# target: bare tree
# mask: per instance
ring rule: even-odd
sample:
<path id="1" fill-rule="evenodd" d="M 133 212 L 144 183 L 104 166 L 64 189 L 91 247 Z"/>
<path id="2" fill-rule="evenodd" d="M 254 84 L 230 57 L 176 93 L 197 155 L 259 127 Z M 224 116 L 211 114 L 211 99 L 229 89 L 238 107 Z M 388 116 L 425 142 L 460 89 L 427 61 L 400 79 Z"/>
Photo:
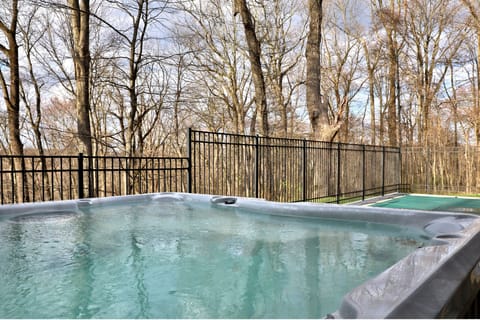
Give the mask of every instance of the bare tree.
<path id="1" fill-rule="evenodd" d="M 173 151 L 176 155 L 181 156 L 186 153 L 186 147 L 187 127 L 192 127 L 190 121 L 195 122 L 195 116 L 191 114 L 190 107 L 193 102 L 190 98 L 197 87 L 195 82 L 188 82 L 187 77 L 192 77 L 191 70 L 191 66 L 194 61 L 189 51 L 185 52 L 182 47 L 176 46 L 175 50 L 168 62 L 172 77 L 174 90 L 172 96 L 173 96 L 172 103 L 173 105 L 170 111 L 170 117 L 164 115 L 161 122 L 170 129 L 170 131 L 165 128 L 165 130 L 168 134 Z M 170 132 L 172 127 L 174 132 Z"/>
<path id="2" fill-rule="evenodd" d="M 275 113 L 279 115 L 280 121 L 271 120 L 271 126 L 277 129 L 271 130 L 272 134 L 280 135 L 284 137 L 293 136 L 303 132 L 294 132 L 293 128 L 297 119 L 295 112 L 298 107 L 295 103 L 295 96 L 299 94 L 299 89 L 303 82 L 303 54 L 306 32 L 303 22 L 299 22 L 302 2 L 289 0 L 285 1 L 267 1 L 263 0 L 260 10 L 263 18 L 260 22 L 260 37 L 263 42 L 263 67 L 265 71 L 266 88 L 270 114 Z"/>
<path id="3" fill-rule="evenodd" d="M 23 102 L 26 108 L 29 120 L 33 130 L 35 142 L 39 155 L 45 155 L 43 139 L 41 130 L 42 118 L 42 87 L 44 86 L 44 82 L 40 81 L 35 71 L 37 65 L 35 57 L 36 44 L 39 42 L 45 30 L 36 22 L 39 14 L 39 7 L 31 7 L 27 15 L 25 20 L 20 23 L 19 28 L 26 60 L 26 74 L 29 76 L 25 76 L 21 84 L 21 94 Z M 27 88 L 28 85 L 32 86 L 33 96 L 31 99 Z"/>
<path id="4" fill-rule="evenodd" d="M 90 75 L 90 8 L 90 0 L 68 0 L 68 4 L 70 12 L 70 19 L 73 37 L 73 59 L 75 71 L 77 122 L 77 132 L 80 144 L 79 147 L 80 151 L 85 153 L 90 157 L 93 153 L 91 136 L 90 115 L 90 91 L 89 87 Z"/>
<path id="5" fill-rule="evenodd" d="M 244 27 L 245 35 L 248 47 L 248 53 L 255 90 L 255 100 L 257 111 L 257 115 L 259 116 L 261 125 L 261 134 L 265 136 L 269 136 L 269 129 L 268 110 L 266 94 L 265 81 L 261 61 L 262 53 L 261 48 L 261 44 L 257 37 L 254 21 L 253 17 L 247 5 L 246 0 L 234 0 L 234 15 L 240 14 L 241 20 Z"/>
<path id="6" fill-rule="evenodd" d="M 363 48 L 366 61 L 366 67 L 368 83 L 368 97 L 370 121 L 370 144 L 376 144 L 377 139 L 376 110 L 375 84 L 376 78 L 375 73 L 376 75 L 378 69 L 380 60 L 381 52 L 376 44 L 375 38 L 366 38 L 362 37 L 359 39 Z"/>
<path id="7" fill-rule="evenodd" d="M 44 138 L 41 127 L 42 123 L 42 88 L 45 84 L 38 76 L 36 72 L 37 63 L 35 57 L 36 45 L 42 37 L 45 31 L 37 22 L 40 10 L 40 7 L 32 6 L 26 15 L 24 20 L 20 21 L 19 28 L 25 56 L 27 74 L 23 77 L 21 85 L 21 94 L 23 102 L 25 106 L 30 124 L 33 130 L 34 140 L 39 155 L 41 156 L 40 161 L 42 169 L 42 179 L 45 186 L 47 200 L 51 198 L 50 179 L 47 173 L 47 166 L 45 156 Z M 28 91 L 33 91 L 32 95 Z M 28 89 L 31 85 L 31 90 Z"/>
<path id="8" fill-rule="evenodd" d="M 326 102 L 322 100 L 321 87 L 321 83 L 320 52 L 322 19 L 323 15 L 322 9 L 322 0 L 308 0 L 309 16 L 309 30 L 305 54 L 306 56 L 306 100 L 312 131 L 314 137 L 321 137 L 324 126 L 328 123 L 328 108 Z"/>
<path id="9" fill-rule="evenodd" d="M 184 103 L 198 118 L 198 122 L 191 121 L 197 127 L 204 126 L 210 130 L 217 131 L 223 129 L 231 132 L 243 134 L 247 133 L 249 115 L 252 117 L 250 128 L 254 129 L 256 124 L 254 102 L 254 97 L 251 86 L 252 78 L 248 63 L 248 58 L 244 49 L 240 30 L 234 21 L 233 10 L 225 5 L 223 1 L 214 0 L 202 5 L 192 2 L 183 3 L 182 10 L 187 14 L 184 21 L 177 26 L 176 37 L 180 48 L 187 53 L 190 60 L 188 74 L 183 75 L 184 83 L 190 90 L 184 90 Z"/>
<path id="10" fill-rule="evenodd" d="M 77 119 L 75 101 L 71 99 L 62 99 L 54 97 L 42 104 L 42 127 L 45 138 L 46 153 L 69 153 L 67 154 L 78 152 L 78 140 L 75 135 Z"/>
<path id="11" fill-rule="evenodd" d="M 341 113 L 343 118 L 339 130 L 338 140 L 343 141 L 353 141 L 356 139 L 349 134 L 352 129 L 351 121 L 354 121 L 355 115 L 351 112 L 350 105 L 363 87 L 365 80 L 363 73 L 363 59 L 360 30 L 361 26 L 355 15 L 361 9 L 356 2 L 352 1 L 337 0 L 333 1 L 329 11 L 324 20 L 328 30 L 322 38 L 326 40 L 323 48 L 324 60 L 323 58 L 322 88 L 323 92 L 327 93 L 329 104 L 332 108 L 328 111 L 332 115 L 337 115 Z"/>
<path id="12" fill-rule="evenodd" d="M 115 61 L 112 65 L 113 74 L 109 77 L 111 86 L 116 87 L 112 92 L 115 97 L 116 110 L 112 110 L 119 128 L 120 139 L 123 146 L 125 155 L 129 156 L 142 155 L 145 151 L 145 143 L 148 136 L 158 124 L 166 88 L 163 84 L 165 80 L 161 53 L 153 51 L 154 45 L 148 46 L 149 42 L 154 42 L 155 38 L 149 35 L 149 31 L 159 20 L 169 1 L 138 0 L 140 1 L 109 1 L 110 10 L 119 16 L 125 18 L 120 23 L 103 21 L 115 34 L 117 50 L 101 58 Z"/>
<path id="13" fill-rule="evenodd" d="M 4 100 L 7 107 L 9 134 L 12 154 L 23 155 L 23 144 L 20 137 L 20 87 L 19 64 L 19 53 L 17 39 L 18 15 L 18 0 L 12 0 L 9 15 L 4 15 L 0 19 L 0 29 L 3 33 L 7 43 L 0 43 L 0 51 L 4 56 L 1 61 L 2 65 L 8 66 L 9 73 L 7 77 L 4 72 L 0 67 L 0 78 Z M 10 21 L 3 20 L 10 15 Z"/>
<path id="14" fill-rule="evenodd" d="M 415 68 L 409 72 L 414 79 L 414 87 L 410 89 L 416 96 L 418 112 L 416 121 L 419 143 L 427 144 L 436 138 L 430 131 L 431 122 L 430 111 L 435 104 L 437 96 L 441 88 L 449 67 L 449 63 L 456 55 L 464 40 L 465 34 L 460 26 L 462 20 L 458 3 L 453 3 L 447 0 L 431 2 L 424 0 L 406 2 L 406 29 L 403 33 L 406 38 L 406 54 L 410 61 L 409 65 Z"/>
<path id="15" fill-rule="evenodd" d="M 475 122 L 475 127 L 476 145 L 480 147 L 480 66 L 480 6 L 478 1 L 470 0 L 462 0 L 462 2 L 468 9 L 472 18 L 472 25 L 475 31 L 476 35 L 477 46 L 476 53 L 476 66 L 477 64 L 476 73 L 476 78 L 477 80 L 476 85 L 476 89 L 474 92 L 474 101 L 476 113 Z"/>
<path id="16" fill-rule="evenodd" d="M 3 34 L 7 43 L 0 43 L 0 51 L 4 56 L 0 61 L 1 64 L 7 66 L 9 70 L 8 76 L 4 74 L 2 68 L 0 68 L 0 82 L 2 89 L 3 97 L 7 108 L 9 141 L 11 148 L 10 152 L 15 155 L 24 156 L 24 148 L 20 134 L 20 87 L 19 46 L 17 40 L 18 19 L 19 15 L 18 0 L 12 0 L 10 9 L 7 14 L 0 17 L 0 30 Z M 22 173 L 16 174 L 16 194 L 18 202 L 28 201 L 28 191 L 24 185 L 24 177 Z M 25 166 L 23 158 L 15 158 L 15 166 L 20 172 L 24 172 Z M 9 16 L 11 21 L 3 20 Z"/>
<path id="17" fill-rule="evenodd" d="M 329 117 L 329 106 L 328 99 L 322 94 L 321 87 L 321 55 L 322 25 L 323 11 L 322 0 L 308 0 L 309 18 L 309 29 L 305 53 L 306 59 L 306 77 L 305 81 L 306 89 L 306 102 L 310 120 L 313 138 L 328 141 L 333 141 L 339 130 L 342 124 L 342 120 L 345 104 L 340 105 L 331 120 Z"/>
<path id="18" fill-rule="evenodd" d="M 387 54 L 388 74 L 387 97 L 386 105 L 387 111 L 387 125 L 388 141 L 390 145 L 394 146 L 398 145 L 399 141 L 397 135 L 398 131 L 397 106 L 397 91 L 396 91 L 398 79 L 397 79 L 399 44 L 397 39 L 398 31 L 398 26 L 400 22 L 401 13 L 400 12 L 401 4 L 397 4 L 398 0 L 389 0 L 389 4 L 384 4 L 382 0 L 376 0 L 374 6 L 376 9 L 376 15 L 380 23 L 384 27 L 386 34 L 386 46 Z"/>

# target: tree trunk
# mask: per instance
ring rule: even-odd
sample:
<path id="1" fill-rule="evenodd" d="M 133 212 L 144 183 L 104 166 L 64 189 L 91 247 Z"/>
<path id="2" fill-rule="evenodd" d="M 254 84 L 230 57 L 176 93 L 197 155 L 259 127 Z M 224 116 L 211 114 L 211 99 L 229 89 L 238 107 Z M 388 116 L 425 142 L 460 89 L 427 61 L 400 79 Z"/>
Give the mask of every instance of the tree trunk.
<path id="1" fill-rule="evenodd" d="M 19 118 L 20 107 L 19 84 L 20 84 L 19 75 L 18 46 L 16 42 L 14 31 L 7 36 L 10 47 L 8 58 L 10 65 L 10 89 L 7 95 L 4 97 L 6 101 L 8 117 L 8 122 L 10 141 L 12 154 L 17 155 L 23 155 L 23 144 L 20 137 L 20 123 Z"/>
<path id="2" fill-rule="evenodd" d="M 15 175 L 15 181 L 11 182 L 15 184 L 15 197 L 17 202 L 29 201 L 28 187 L 25 183 L 25 163 L 23 158 L 24 150 L 20 135 L 20 86 L 19 63 L 19 56 L 18 45 L 16 37 L 18 22 L 18 0 L 12 0 L 11 22 L 9 28 L 0 20 L 0 29 L 3 33 L 8 43 L 8 49 L 0 44 L 0 51 L 7 57 L 9 69 L 9 84 L 7 84 L 4 75 L 0 72 L 1 81 L 3 96 L 7 109 L 10 152 L 14 155 L 20 156 L 20 158 L 15 158 L 13 169 L 20 172 Z"/>
<path id="3" fill-rule="evenodd" d="M 79 151 L 84 153 L 88 156 L 92 156 L 93 152 L 91 138 L 90 115 L 89 86 L 90 59 L 89 40 L 89 19 L 90 15 L 89 0 L 68 0 L 71 11 L 71 24 L 73 35 L 73 59 L 75 70 L 76 92 L 77 128 L 77 134 L 80 142 Z"/>
<path id="4" fill-rule="evenodd" d="M 245 35 L 248 47 L 249 60 L 251 65 L 252 74 L 255 90 L 255 100 L 257 111 L 257 115 L 259 116 L 261 125 L 261 134 L 265 136 L 269 135 L 268 111 L 266 97 L 265 82 L 261 64 L 261 48 L 260 43 L 256 35 L 253 19 L 250 11 L 246 4 L 246 0 L 234 0 L 235 10 L 235 15 L 240 13 L 245 32 Z"/>
<path id="5" fill-rule="evenodd" d="M 476 98 L 475 104 L 476 110 L 475 115 L 476 113 L 475 126 L 476 142 L 476 146 L 479 147 L 480 145 L 480 20 L 477 20 L 476 28 L 477 40 L 477 68 L 476 72 L 477 80 L 477 86 L 475 94 Z"/>
<path id="6" fill-rule="evenodd" d="M 141 141 L 135 137 L 140 138 L 140 137 L 137 131 L 141 128 L 138 117 L 138 99 L 137 82 L 139 71 L 139 65 L 142 58 L 143 60 L 143 41 L 146 25 L 143 30 L 140 29 L 145 1 L 142 0 L 137 3 L 138 6 L 135 18 L 133 21 L 132 31 L 133 31 L 132 37 L 129 41 L 130 48 L 129 63 L 129 82 L 128 93 L 130 100 L 130 109 L 127 130 L 127 142 L 126 151 L 128 156 L 131 157 L 135 155 L 140 155 L 137 149 Z M 148 14 L 148 7 L 144 13 Z"/>
<path id="7" fill-rule="evenodd" d="M 309 16 L 310 20 L 309 25 L 309 30 L 306 47 L 306 100 L 313 137 L 316 138 L 320 137 L 322 131 L 322 127 L 328 124 L 328 109 L 326 104 L 322 103 L 321 86 L 321 75 L 320 54 L 321 34 L 322 12 L 322 0 L 308 0 L 309 12 Z"/>
<path id="8" fill-rule="evenodd" d="M 310 120 L 313 138 L 328 141 L 333 141 L 341 126 L 341 119 L 346 103 L 339 107 L 334 121 L 331 125 L 328 116 L 328 100 L 323 97 L 321 93 L 321 66 L 320 55 L 321 33 L 322 15 L 323 17 L 322 6 L 322 0 L 309 0 L 309 31 L 307 39 L 306 49 L 305 53 L 306 57 L 306 102 Z"/>
<path id="9" fill-rule="evenodd" d="M 70 19 L 73 37 L 73 59 L 75 71 L 75 84 L 77 119 L 77 132 L 79 143 L 79 152 L 83 153 L 87 156 L 88 162 L 87 173 L 92 166 L 93 147 L 92 145 L 90 119 L 90 87 L 89 89 L 90 73 L 89 26 L 90 11 L 89 0 L 67 0 L 71 10 Z M 95 195 L 92 175 L 88 173 L 88 192 L 86 196 L 91 197 Z"/>
<path id="10" fill-rule="evenodd" d="M 368 72 L 369 92 L 370 116 L 371 134 L 371 144 L 375 145 L 376 143 L 376 121 L 375 100 L 375 87 L 374 68 L 372 68 L 369 62 L 368 68 Z M 368 56 L 367 59 L 369 60 Z"/>
<path id="11" fill-rule="evenodd" d="M 397 125 L 396 95 L 397 67 L 397 45 L 394 30 L 387 26 L 388 50 L 389 69 L 388 74 L 388 87 L 387 110 L 387 122 L 389 143 L 391 146 L 395 146 L 398 144 L 397 133 L 398 132 Z"/>
<path id="12" fill-rule="evenodd" d="M 51 200 L 53 191 L 51 191 L 49 175 L 47 173 L 47 166 L 45 157 L 45 152 L 43 144 L 43 139 L 41 130 L 42 118 L 42 105 L 41 86 L 34 72 L 34 63 L 32 60 L 32 55 L 33 47 L 31 31 L 34 26 L 30 24 L 33 19 L 32 17 L 27 28 L 22 30 L 24 47 L 29 76 L 35 93 L 35 100 L 32 107 L 23 86 L 21 88 L 22 96 L 29 118 L 33 131 L 38 152 L 41 157 L 40 160 L 42 172 L 42 185 L 45 186 L 46 198 L 41 200 Z M 35 179 L 34 175 L 31 179 Z"/>
<path id="13" fill-rule="evenodd" d="M 475 129 L 475 140 L 477 148 L 480 144 L 480 114 L 479 116 L 480 108 L 480 20 L 479 11 L 480 7 L 476 6 L 471 1 L 467 0 L 462 0 L 462 2 L 468 9 L 473 19 L 474 26 L 476 31 L 477 43 L 477 67 L 476 71 L 477 81 L 476 85 L 477 87 L 474 93 L 474 97 L 475 99 L 474 103 L 476 116 L 474 125 Z"/>

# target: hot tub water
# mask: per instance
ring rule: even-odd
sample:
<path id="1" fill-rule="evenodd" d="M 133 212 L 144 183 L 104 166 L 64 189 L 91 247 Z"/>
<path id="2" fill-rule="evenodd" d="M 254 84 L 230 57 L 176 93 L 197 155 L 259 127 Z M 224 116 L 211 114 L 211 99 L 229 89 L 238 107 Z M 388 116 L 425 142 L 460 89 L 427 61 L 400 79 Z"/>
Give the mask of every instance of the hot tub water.
<path id="1" fill-rule="evenodd" d="M 80 206 L 74 211 L 0 214 L 0 318 L 314 318 L 323 317 L 339 308 L 342 298 L 349 290 L 380 273 L 419 247 L 427 245 L 431 242 L 423 232 L 412 228 L 367 222 L 352 222 L 315 218 L 297 218 L 260 214 L 186 201 L 136 201 L 128 200 L 104 204 Z"/>

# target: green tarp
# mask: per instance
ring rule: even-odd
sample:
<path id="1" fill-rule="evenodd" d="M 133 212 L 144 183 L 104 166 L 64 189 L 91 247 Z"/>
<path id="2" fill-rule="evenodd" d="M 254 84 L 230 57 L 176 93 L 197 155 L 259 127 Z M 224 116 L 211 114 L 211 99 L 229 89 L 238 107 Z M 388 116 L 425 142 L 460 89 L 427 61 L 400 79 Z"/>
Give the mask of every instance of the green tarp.
<path id="1" fill-rule="evenodd" d="M 378 207 L 397 208 L 412 209 L 434 211 L 445 211 L 456 212 L 475 213 L 480 214 L 480 198 L 477 199 L 473 198 L 448 197 L 413 195 L 407 195 L 376 203 L 372 205 Z"/>

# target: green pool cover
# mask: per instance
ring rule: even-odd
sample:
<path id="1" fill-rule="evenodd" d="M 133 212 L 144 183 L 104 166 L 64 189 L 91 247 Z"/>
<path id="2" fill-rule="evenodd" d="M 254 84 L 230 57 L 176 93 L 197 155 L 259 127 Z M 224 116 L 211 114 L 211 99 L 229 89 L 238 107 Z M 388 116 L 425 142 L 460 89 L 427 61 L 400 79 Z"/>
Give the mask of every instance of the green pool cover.
<path id="1" fill-rule="evenodd" d="M 473 198 L 449 197 L 414 195 L 406 195 L 373 204 L 372 206 L 378 207 L 397 208 L 412 209 L 434 211 L 440 211 L 459 212 L 480 214 L 480 198 L 477 199 Z"/>

